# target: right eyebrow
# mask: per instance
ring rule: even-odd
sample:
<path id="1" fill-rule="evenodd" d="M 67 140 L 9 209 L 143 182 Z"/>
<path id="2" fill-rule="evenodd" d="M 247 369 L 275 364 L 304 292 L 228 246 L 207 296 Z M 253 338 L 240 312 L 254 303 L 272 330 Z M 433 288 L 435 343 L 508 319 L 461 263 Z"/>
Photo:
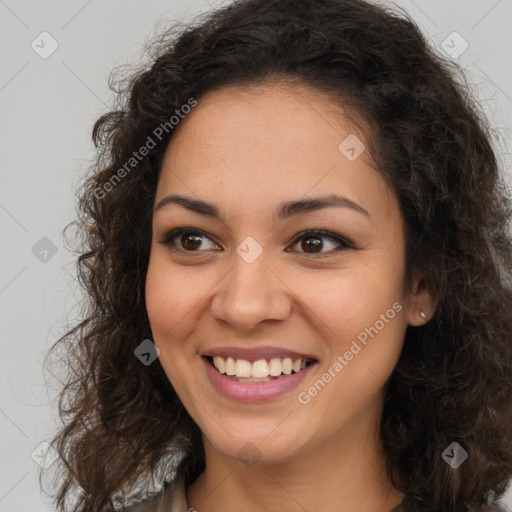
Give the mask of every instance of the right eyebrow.
<path id="1" fill-rule="evenodd" d="M 327 207 L 344 207 L 360 213 L 370 218 L 370 213 L 359 204 L 344 196 L 333 194 L 314 198 L 289 201 L 279 204 L 276 213 L 278 221 L 298 215 L 301 215 Z M 169 195 L 160 200 L 153 210 L 156 212 L 169 204 L 176 204 L 196 213 L 218 219 L 225 224 L 225 221 L 218 207 L 211 203 L 181 195 Z"/>

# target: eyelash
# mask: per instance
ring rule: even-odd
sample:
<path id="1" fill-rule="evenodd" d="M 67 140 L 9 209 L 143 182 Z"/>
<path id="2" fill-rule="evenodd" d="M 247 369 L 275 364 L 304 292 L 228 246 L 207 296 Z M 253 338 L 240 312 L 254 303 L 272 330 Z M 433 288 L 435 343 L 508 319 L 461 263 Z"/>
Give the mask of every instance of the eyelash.
<path id="1" fill-rule="evenodd" d="M 340 236 L 328 231 L 315 229 L 304 231 L 298 234 L 291 243 L 292 246 L 303 239 L 310 238 L 326 238 L 342 246 L 324 253 L 308 253 L 300 251 L 304 254 L 318 258 L 326 255 L 330 255 L 335 252 L 346 249 L 357 249 L 352 242 Z M 159 243 L 169 247 L 169 249 L 176 252 L 190 253 L 198 253 L 205 252 L 200 250 L 194 251 L 189 251 L 176 248 L 172 243 L 174 239 L 181 235 L 185 234 L 194 235 L 200 237 L 205 237 L 213 241 L 207 234 L 199 230 L 188 228 L 176 228 L 164 234 Z"/>

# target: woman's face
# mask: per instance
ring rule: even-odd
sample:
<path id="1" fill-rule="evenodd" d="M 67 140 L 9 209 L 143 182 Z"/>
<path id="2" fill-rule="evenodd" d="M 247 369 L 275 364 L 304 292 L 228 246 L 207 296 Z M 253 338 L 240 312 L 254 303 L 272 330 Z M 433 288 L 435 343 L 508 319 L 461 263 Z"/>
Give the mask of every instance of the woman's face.
<path id="1" fill-rule="evenodd" d="M 380 175 L 370 167 L 364 137 L 331 101 L 308 88 L 277 85 L 253 88 L 233 87 L 206 94 L 177 128 L 165 156 L 156 194 L 151 252 L 146 285 L 147 310 L 161 365 L 186 408 L 201 429 L 209 446 L 225 456 L 276 461 L 302 454 L 321 452 L 322 447 L 334 447 L 376 430 L 381 411 L 383 386 L 399 358 L 407 324 L 421 323 L 415 297 L 404 290 L 404 225 L 397 201 Z M 175 228 L 187 228 L 183 234 L 167 236 Z M 321 230 L 327 233 L 306 233 L 310 230 Z"/>

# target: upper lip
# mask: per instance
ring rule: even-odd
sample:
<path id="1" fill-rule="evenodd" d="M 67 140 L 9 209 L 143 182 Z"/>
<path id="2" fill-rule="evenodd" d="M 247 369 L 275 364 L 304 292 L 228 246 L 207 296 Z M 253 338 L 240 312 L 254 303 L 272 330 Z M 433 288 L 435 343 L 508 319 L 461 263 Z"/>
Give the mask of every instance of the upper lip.
<path id="1" fill-rule="evenodd" d="M 263 359 L 280 358 L 284 358 L 288 357 L 294 360 L 299 359 L 310 359 L 317 360 L 316 356 L 306 353 L 302 353 L 285 348 L 279 347 L 265 346 L 249 348 L 245 347 L 233 347 L 224 346 L 220 347 L 216 347 L 205 351 L 200 354 L 203 356 L 220 356 L 225 358 L 230 357 L 237 359 L 244 359 L 252 362 Z"/>

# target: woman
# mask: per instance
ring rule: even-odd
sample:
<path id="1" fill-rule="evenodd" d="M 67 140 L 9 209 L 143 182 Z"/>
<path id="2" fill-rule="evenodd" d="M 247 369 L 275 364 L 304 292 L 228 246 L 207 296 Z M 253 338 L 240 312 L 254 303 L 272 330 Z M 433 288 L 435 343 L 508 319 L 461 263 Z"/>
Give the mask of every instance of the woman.
<path id="1" fill-rule="evenodd" d="M 512 242 L 506 226 L 512 211 L 484 123 L 450 66 L 430 49 L 414 23 L 405 16 L 360 0 L 242 0 L 212 13 L 183 31 L 170 30 L 154 48 L 153 64 L 125 82 L 119 109 L 100 117 L 93 130 L 99 159 L 79 197 L 86 248 L 79 259 L 81 277 L 91 301 L 84 321 L 59 341 L 68 343 L 71 372 L 60 402 L 64 425 L 54 441 L 63 462 L 56 504 L 62 510 L 200 511 L 239 510 L 443 511 L 499 511 L 496 500 L 504 493 L 512 472 L 511 424 Z"/>

